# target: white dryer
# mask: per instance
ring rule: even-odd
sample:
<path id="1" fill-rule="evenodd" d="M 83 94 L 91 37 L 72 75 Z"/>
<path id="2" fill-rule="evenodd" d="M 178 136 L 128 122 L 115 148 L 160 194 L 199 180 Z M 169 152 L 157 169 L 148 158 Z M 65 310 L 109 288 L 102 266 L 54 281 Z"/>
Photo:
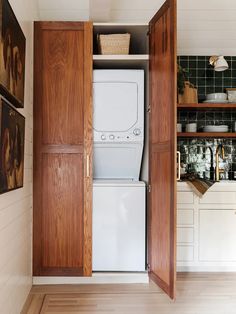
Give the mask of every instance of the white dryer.
<path id="1" fill-rule="evenodd" d="M 143 149 L 144 133 L 144 70 L 95 70 L 93 76 L 93 94 L 94 104 L 93 125 L 94 147 L 94 179 L 128 179 L 138 181 L 140 173 Z"/>

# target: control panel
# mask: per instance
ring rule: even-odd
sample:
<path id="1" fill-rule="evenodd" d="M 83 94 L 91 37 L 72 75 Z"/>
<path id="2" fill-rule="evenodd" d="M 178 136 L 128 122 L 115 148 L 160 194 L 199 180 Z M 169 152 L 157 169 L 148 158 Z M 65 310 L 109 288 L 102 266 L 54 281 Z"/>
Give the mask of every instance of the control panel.
<path id="1" fill-rule="evenodd" d="M 138 142 L 143 140 L 143 129 L 138 127 L 135 127 L 135 128 L 127 132 L 100 132 L 94 131 L 94 142 Z"/>

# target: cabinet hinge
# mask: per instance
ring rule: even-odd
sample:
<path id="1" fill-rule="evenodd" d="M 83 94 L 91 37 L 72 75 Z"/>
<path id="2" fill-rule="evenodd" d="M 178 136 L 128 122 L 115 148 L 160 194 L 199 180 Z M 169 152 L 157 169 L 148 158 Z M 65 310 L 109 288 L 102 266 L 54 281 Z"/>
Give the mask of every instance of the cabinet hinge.
<path id="1" fill-rule="evenodd" d="M 150 264 L 147 264 L 147 270 L 149 274 L 151 267 L 150 269 Z"/>
<path id="2" fill-rule="evenodd" d="M 149 105 L 148 104 L 147 113 L 151 113 L 151 106 Z"/>
<path id="3" fill-rule="evenodd" d="M 148 191 L 150 194 L 151 190 L 151 185 L 148 185 Z"/>
<path id="4" fill-rule="evenodd" d="M 149 36 L 151 33 L 149 29 L 147 32 L 147 36 Z"/>

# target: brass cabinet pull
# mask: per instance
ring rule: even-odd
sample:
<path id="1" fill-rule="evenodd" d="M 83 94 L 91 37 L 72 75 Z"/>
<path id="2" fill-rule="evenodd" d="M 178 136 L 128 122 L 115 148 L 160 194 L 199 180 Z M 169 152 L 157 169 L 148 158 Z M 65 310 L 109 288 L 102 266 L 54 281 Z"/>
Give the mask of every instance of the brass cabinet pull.
<path id="1" fill-rule="evenodd" d="M 181 177 L 181 171 L 180 173 L 181 165 L 181 155 L 179 151 L 177 151 L 177 158 L 178 162 L 177 175 L 177 181 L 179 181 Z"/>
<path id="2" fill-rule="evenodd" d="M 90 157 L 88 154 L 86 157 L 86 177 L 89 178 L 90 176 Z"/>

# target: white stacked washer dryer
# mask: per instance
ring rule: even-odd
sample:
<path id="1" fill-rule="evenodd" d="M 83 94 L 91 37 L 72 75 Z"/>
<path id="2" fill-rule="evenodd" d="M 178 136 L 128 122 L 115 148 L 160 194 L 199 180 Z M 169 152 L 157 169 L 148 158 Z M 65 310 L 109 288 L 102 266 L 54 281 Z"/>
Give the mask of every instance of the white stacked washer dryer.
<path id="1" fill-rule="evenodd" d="M 93 196 L 93 271 L 145 271 L 145 189 L 145 183 L 139 181 L 144 143 L 144 70 L 95 70 L 93 78 L 94 106 L 93 128 L 94 132 L 94 173 Z"/>

